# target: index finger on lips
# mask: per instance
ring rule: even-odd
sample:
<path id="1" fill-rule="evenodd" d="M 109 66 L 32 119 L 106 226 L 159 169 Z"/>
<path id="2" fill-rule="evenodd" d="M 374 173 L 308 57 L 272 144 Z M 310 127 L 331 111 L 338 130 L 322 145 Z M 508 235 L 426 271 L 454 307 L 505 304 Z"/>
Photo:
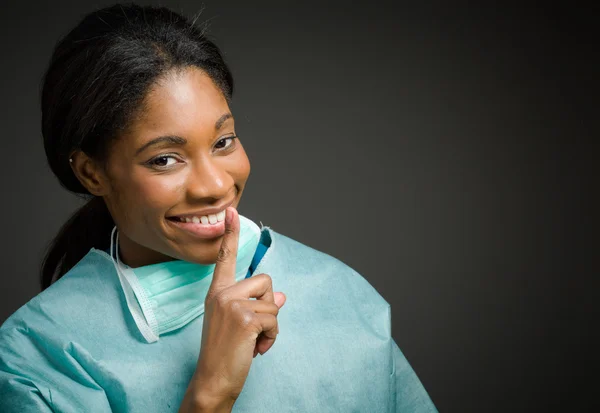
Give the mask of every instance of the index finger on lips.
<path id="1" fill-rule="evenodd" d="M 225 231 L 217 258 L 212 281 L 209 290 L 209 295 L 214 295 L 223 289 L 235 284 L 235 274 L 238 248 L 240 225 L 238 211 L 233 207 L 226 208 Z"/>

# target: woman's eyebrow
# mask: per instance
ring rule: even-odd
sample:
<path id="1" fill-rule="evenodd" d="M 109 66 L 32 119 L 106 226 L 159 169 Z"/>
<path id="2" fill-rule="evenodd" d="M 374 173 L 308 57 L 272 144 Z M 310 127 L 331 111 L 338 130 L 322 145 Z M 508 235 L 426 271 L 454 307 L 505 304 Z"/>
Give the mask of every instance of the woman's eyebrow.
<path id="1" fill-rule="evenodd" d="M 186 144 L 187 140 L 181 137 L 177 136 L 162 136 L 153 139 L 147 142 L 135 151 L 136 156 L 142 152 L 149 147 L 157 144 L 164 143 L 172 145 L 177 145 L 181 146 Z"/>
<path id="2" fill-rule="evenodd" d="M 173 145 L 177 145 L 181 146 L 186 144 L 187 140 L 181 137 L 171 135 L 167 136 L 163 136 L 155 138 L 147 142 L 135 151 L 135 157 L 146 149 L 151 146 L 162 143 Z M 224 113 L 215 123 L 215 130 L 220 129 L 224 124 L 226 120 L 233 118 L 233 115 L 230 113 Z"/>
<path id="3" fill-rule="evenodd" d="M 231 113 L 225 113 L 216 121 L 215 126 L 215 130 L 217 130 L 221 128 L 225 122 L 227 120 L 234 117 L 233 116 Z"/>

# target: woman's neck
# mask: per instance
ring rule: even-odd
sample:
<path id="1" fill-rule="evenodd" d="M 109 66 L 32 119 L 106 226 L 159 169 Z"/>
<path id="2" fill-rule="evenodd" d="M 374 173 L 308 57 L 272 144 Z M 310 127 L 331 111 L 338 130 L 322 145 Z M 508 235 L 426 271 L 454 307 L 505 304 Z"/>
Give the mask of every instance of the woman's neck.
<path id="1" fill-rule="evenodd" d="M 176 260 L 174 258 L 166 255 L 154 250 L 150 249 L 139 244 L 128 238 L 125 234 L 119 233 L 119 257 L 122 263 L 132 268 L 155 264 L 163 262 Z"/>

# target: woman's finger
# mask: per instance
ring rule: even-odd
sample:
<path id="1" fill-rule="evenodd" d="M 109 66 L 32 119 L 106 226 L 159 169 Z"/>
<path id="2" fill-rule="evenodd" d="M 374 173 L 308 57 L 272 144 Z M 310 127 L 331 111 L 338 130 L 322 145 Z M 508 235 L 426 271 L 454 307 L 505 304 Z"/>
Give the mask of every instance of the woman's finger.
<path id="1" fill-rule="evenodd" d="M 271 277 L 266 274 L 260 274 L 244 279 L 227 288 L 224 292 L 228 297 L 237 298 L 244 298 L 246 299 L 253 298 L 270 302 L 274 302 L 274 296 Z"/>
<path id="2" fill-rule="evenodd" d="M 206 297 L 213 297 L 219 293 L 224 289 L 235 284 L 235 273 L 236 267 L 240 227 L 239 216 L 235 207 L 228 207 L 226 210 L 225 227 L 225 231 L 217 258 L 212 280 Z"/>
<path id="3" fill-rule="evenodd" d="M 274 303 L 262 300 L 233 300 L 236 304 L 243 308 L 248 309 L 256 313 L 261 313 L 270 314 L 276 316 L 278 315 L 280 307 Z"/>
<path id="4" fill-rule="evenodd" d="M 265 321 L 261 321 L 264 329 L 262 333 L 257 337 L 255 349 L 255 356 L 258 352 L 262 355 L 268 351 L 273 345 L 276 339 L 278 332 L 278 322 L 275 316 L 266 314 L 262 314 L 258 313 L 257 316 Z"/>

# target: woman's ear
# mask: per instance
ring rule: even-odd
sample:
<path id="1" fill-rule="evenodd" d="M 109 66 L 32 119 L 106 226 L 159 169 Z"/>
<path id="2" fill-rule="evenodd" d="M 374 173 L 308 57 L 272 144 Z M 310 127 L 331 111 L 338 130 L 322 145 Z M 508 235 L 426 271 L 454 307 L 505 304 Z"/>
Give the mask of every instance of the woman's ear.
<path id="1" fill-rule="evenodd" d="M 110 186 L 104 170 L 100 164 L 82 151 L 74 151 L 69 158 L 70 165 L 75 175 L 81 183 L 92 195 L 99 196 L 104 196 L 109 192 Z"/>

